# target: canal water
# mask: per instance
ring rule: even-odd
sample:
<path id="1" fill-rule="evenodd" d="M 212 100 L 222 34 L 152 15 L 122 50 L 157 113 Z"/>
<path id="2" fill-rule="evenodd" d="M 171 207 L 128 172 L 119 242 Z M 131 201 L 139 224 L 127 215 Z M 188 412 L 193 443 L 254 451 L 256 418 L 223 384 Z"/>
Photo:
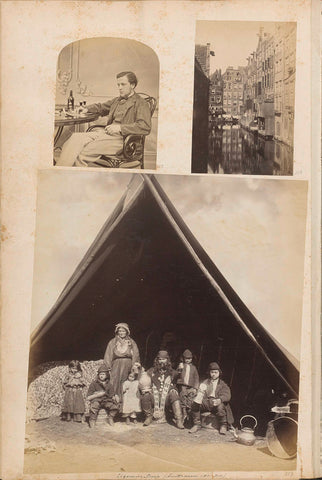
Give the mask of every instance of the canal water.
<path id="1" fill-rule="evenodd" d="M 208 173 L 231 174 L 270 175 L 293 175 L 293 148 L 274 140 L 265 140 L 257 134 L 246 130 L 239 125 L 226 125 L 213 127 L 209 136 L 209 146 Z"/>

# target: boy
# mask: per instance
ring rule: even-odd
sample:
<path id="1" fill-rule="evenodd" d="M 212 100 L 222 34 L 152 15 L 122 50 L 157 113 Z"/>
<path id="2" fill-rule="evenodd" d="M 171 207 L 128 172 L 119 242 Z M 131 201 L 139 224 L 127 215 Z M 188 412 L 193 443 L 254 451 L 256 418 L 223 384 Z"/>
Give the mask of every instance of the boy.
<path id="1" fill-rule="evenodd" d="M 110 378 L 109 369 L 103 364 L 98 369 L 98 375 L 96 380 L 91 383 L 88 389 L 87 398 L 90 402 L 90 410 L 89 425 L 91 428 L 95 426 L 98 413 L 101 408 L 105 409 L 108 415 L 108 422 L 110 426 L 114 426 L 114 418 L 119 409 L 119 399 L 117 395 L 115 395 L 113 385 L 109 382 Z"/>
<path id="2" fill-rule="evenodd" d="M 177 380 L 177 384 L 179 388 L 179 393 L 181 405 L 182 407 L 184 420 L 186 419 L 190 410 L 195 396 L 196 396 L 199 385 L 199 375 L 196 367 L 192 363 L 193 356 L 190 350 L 186 349 L 183 353 L 183 362 L 180 363 L 178 368 L 179 376 Z"/>
<path id="3" fill-rule="evenodd" d="M 223 435 L 227 434 L 227 424 L 232 424 L 234 420 L 233 417 L 229 402 L 231 398 L 231 392 L 229 386 L 220 378 L 222 374 L 220 367 L 217 362 L 210 362 L 208 369 L 209 376 L 205 381 L 200 384 L 198 392 L 192 405 L 193 426 L 189 432 L 194 433 L 201 428 L 200 414 L 204 412 L 210 412 L 217 417 L 220 429 L 219 433 Z"/>

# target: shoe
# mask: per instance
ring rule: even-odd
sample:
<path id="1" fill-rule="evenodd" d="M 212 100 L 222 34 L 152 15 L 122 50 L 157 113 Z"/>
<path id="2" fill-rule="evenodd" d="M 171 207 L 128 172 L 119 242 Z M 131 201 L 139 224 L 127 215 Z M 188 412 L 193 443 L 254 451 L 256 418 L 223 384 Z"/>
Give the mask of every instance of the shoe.
<path id="1" fill-rule="evenodd" d="M 71 415 L 72 414 L 68 413 L 66 415 L 66 420 L 67 422 L 71 421 Z"/>
<path id="2" fill-rule="evenodd" d="M 136 418 L 135 420 L 134 418 L 133 423 L 134 424 L 136 425 L 138 423 Z"/>
<path id="3" fill-rule="evenodd" d="M 130 425 L 131 423 L 130 417 L 126 417 L 126 425 Z"/>
<path id="4" fill-rule="evenodd" d="M 221 425 L 220 428 L 219 433 L 222 435 L 226 435 L 227 431 L 227 426 L 225 425 Z"/>
<path id="5" fill-rule="evenodd" d="M 183 417 L 183 422 L 188 418 L 187 409 L 186 407 L 182 407 Z"/>
<path id="6" fill-rule="evenodd" d="M 201 425 L 197 424 L 195 424 L 189 431 L 189 433 L 195 433 L 201 429 Z"/>
<path id="7" fill-rule="evenodd" d="M 96 421 L 94 419 L 90 419 L 89 422 L 89 426 L 90 428 L 94 428 L 96 425 Z"/>
<path id="8" fill-rule="evenodd" d="M 183 418 L 181 406 L 179 401 L 174 401 L 172 405 L 173 413 L 174 413 L 175 421 L 177 428 L 182 429 L 184 429 L 183 420 Z"/>
<path id="9" fill-rule="evenodd" d="M 177 419 L 176 420 L 176 425 L 178 429 L 185 429 L 183 422 L 183 418 L 179 418 Z"/>
<path id="10" fill-rule="evenodd" d="M 148 426 L 152 423 L 153 419 L 152 415 L 148 415 L 150 416 L 147 416 L 143 424 L 143 426 Z"/>
<path id="11" fill-rule="evenodd" d="M 109 416 L 107 422 L 108 420 L 108 424 L 112 427 L 114 426 L 114 421 L 113 417 Z"/>

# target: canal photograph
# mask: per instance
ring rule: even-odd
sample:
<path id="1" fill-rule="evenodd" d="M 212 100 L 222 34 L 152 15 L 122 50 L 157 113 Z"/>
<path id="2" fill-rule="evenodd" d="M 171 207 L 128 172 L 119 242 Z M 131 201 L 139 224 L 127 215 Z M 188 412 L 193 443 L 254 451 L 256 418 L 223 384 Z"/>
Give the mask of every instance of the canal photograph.
<path id="1" fill-rule="evenodd" d="M 289 22 L 196 21 L 194 84 L 193 119 L 191 173 L 266 175 L 293 176 L 295 82 L 296 66 L 296 22 Z"/>

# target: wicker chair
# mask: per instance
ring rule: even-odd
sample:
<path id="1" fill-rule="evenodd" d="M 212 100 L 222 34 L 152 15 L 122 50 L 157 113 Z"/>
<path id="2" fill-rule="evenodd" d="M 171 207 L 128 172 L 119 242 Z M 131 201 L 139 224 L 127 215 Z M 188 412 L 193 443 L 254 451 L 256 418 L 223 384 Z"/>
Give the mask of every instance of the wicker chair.
<path id="1" fill-rule="evenodd" d="M 102 155 L 100 159 L 88 165 L 90 166 L 102 167 L 109 168 L 144 168 L 144 148 L 146 135 L 141 135 L 131 134 L 124 137 L 123 142 L 123 150 L 120 155 L 110 156 Z M 157 102 L 155 98 L 143 93 L 139 93 L 149 105 L 151 115 L 151 119 L 156 108 Z M 87 130 L 87 132 L 95 130 L 97 128 L 104 128 L 105 125 L 96 124 L 91 126 Z"/>

